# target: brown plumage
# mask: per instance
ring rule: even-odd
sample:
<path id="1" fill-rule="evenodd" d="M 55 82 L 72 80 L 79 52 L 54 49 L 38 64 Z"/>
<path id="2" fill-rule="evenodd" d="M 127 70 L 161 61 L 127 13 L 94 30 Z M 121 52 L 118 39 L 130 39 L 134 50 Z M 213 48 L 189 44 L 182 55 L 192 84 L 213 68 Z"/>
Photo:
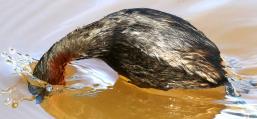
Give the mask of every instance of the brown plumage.
<path id="1" fill-rule="evenodd" d="M 156 10 L 144 8 L 137 8 L 135 9 L 126 9 L 111 14 L 98 21 L 75 30 L 54 44 L 41 58 L 35 68 L 33 75 L 40 79 L 48 82 L 53 85 L 58 84 L 65 84 L 63 73 L 65 65 L 72 60 L 77 60 L 83 58 L 98 58 L 104 61 L 120 74 L 128 78 L 136 85 L 142 87 L 150 87 L 165 90 L 177 88 L 184 88 L 188 89 L 197 88 L 204 88 L 215 87 L 223 84 L 226 80 L 224 68 L 221 62 L 220 53 L 216 45 L 212 42 L 200 31 L 186 21 L 176 16 Z M 34 94 L 39 94 L 45 91 L 44 89 L 30 85 L 29 84 L 30 91 Z"/>

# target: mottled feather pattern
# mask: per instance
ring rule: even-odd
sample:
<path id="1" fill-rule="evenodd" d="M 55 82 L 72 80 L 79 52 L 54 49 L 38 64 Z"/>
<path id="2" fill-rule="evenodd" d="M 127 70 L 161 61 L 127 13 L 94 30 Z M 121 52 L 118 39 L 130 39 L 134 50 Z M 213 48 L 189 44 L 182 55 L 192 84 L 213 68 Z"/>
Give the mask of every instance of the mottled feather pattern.
<path id="1" fill-rule="evenodd" d="M 111 14 L 95 22 L 77 29 L 70 33 L 52 46 L 43 56 L 35 68 L 34 75 L 42 80 L 57 83 L 62 81 L 64 68 L 67 63 L 73 60 L 85 58 L 98 58 L 103 60 L 120 74 L 130 79 L 131 82 L 141 87 L 150 87 L 165 90 L 177 88 L 202 88 L 215 87 L 221 85 L 226 81 L 225 72 L 221 63 L 220 53 L 216 45 L 212 42 L 200 31 L 193 26 L 188 22 L 176 16 L 156 10 L 144 8 L 137 8 L 135 9 L 126 9 Z M 54 72 L 51 76 L 49 72 Z"/>

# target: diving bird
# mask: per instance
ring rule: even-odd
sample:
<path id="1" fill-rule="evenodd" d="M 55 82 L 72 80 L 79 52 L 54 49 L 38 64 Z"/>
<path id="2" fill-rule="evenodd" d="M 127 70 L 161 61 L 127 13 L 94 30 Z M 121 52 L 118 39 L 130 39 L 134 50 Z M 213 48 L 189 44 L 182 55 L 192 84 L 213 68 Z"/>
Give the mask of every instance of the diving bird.
<path id="1" fill-rule="evenodd" d="M 119 74 L 128 78 L 130 82 L 140 87 L 149 88 L 154 88 L 162 90 L 176 89 L 180 88 L 185 89 L 195 89 L 216 87 L 228 82 L 227 72 L 223 69 L 226 67 L 222 64 L 223 61 L 220 55 L 220 52 L 216 45 L 210 40 L 199 30 L 189 23 L 181 18 L 171 14 L 156 10 L 147 8 L 135 8 L 133 9 L 125 9 L 110 14 L 101 19 L 90 24 L 74 30 L 53 45 L 41 58 L 38 62 L 34 70 L 33 75 L 41 80 L 45 81 L 53 85 L 65 85 L 64 74 L 65 66 L 71 61 L 90 58 L 97 58 L 104 61 Z M 29 84 L 29 89 L 32 94 L 42 96 L 46 95 L 46 89 Z"/>

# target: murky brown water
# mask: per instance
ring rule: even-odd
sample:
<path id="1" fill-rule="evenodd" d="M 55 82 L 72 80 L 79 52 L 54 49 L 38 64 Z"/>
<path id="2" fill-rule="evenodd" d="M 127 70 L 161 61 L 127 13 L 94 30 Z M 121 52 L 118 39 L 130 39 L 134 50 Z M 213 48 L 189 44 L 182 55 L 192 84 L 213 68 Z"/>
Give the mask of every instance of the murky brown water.
<path id="1" fill-rule="evenodd" d="M 238 2 L 226 0 L 217 2 L 215 1 L 187 1 L 179 0 L 171 2 L 167 1 L 162 1 L 158 2 L 153 0 L 136 2 L 137 1 L 121 1 L 109 0 L 104 2 L 98 1 L 87 1 L 79 0 L 75 2 L 66 0 L 61 1 L 41 0 L 37 1 L 29 0 L 20 1 L 10 0 L 2 0 L 0 6 L 0 26 L 0 51 L 6 51 L 9 47 L 13 47 L 22 52 L 30 54 L 36 58 L 38 58 L 56 41 L 75 28 L 92 22 L 110 13 L 124 8 L 141 7 L 146 7 L 153 8 L 168 12 L 179 16 L 189 21 L 195 26 L 206 34 L 208 38 L 215 42 L 220 49 L 223 56 L 233 64 L 235 71 L 244 77 L 255 79 L 257 78 L 257 38 L 257 12 L 257 2 L 253 1 L 242 1 Z M 221 113 L 228 108 L 222 104 L 218 104 L 214 101 L 224 99 L 224 88 L 220 87 L 215 89 L 197 90 L 178 90 L 162 91 L 151 89 L 141 89 L 128 83 L 121 77 L 112 90 L 107 90 L 94 96 L 74 96 L 69 92 L 65 92 L 55 95 L 44 101 L 41 107 L 33 102 L 25 102 L 20 105 L 18 109 L 11 109 L 5 106 L 0 106 L 0 117 L 4 116 L 9 119 L 16 119 L 20 118 L 33 119 L 38 118 L 46 119 L 50 118 L 67 119 L 129 119 L 133 118 L 138 119 L 182 119 L 201 119 L 218 118 L 222 119 L 226 118 L 233 119 L 237 117 L 229 117 Z M 19 78 L 10 77 L 12 70 L 0 59 L 0 89 L 5 88 L 15 83 Z M 246 99 L 257 100 L 256 91 L 249 95 L 244 95 Z M 25 87 L 23 91 L 26 91 L 26 87 Z M 247 118 L 246 116 L 240 118 Z"/>

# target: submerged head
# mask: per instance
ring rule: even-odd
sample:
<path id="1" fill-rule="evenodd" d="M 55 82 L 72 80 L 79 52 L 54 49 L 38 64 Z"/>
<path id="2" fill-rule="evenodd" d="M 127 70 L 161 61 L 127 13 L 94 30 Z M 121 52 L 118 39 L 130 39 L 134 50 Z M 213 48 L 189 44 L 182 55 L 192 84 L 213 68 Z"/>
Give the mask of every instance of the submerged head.
<path id="1" fill-rule="evenodd" d="M 40 86 L 31 85 L 29 82 L 28 84 L 28 89 L 33 96 L 35 97 L 36 101 L 37 104 L 41 103 L 43 101 L 44 97 L 50 94 L 53 90 L 53 86 L 49 84 L 44 87 L 38 87 Z"/>
<path id="2" fill-rule="evenodd" d="M 179 88 L 189 89 L 196 88 L 204 88 L 220 86 L 226 81 L 225 72 L 221 63 L 220 53 L 215 44 L 208 39 L 205 35 L 183 19 L 166 13 L 150 9 L 132 9 L 128 10 L 123 10 L 112 14 L 100 20 L 72 32 L 53 45 L 43 56 L 38 63 L 33 73 L 34 76 L 53 85 L 64 85 L 64 73 L 65 65 L 72 60 L 84 58 L 99 58 L 105 61 L 110 66 L 120 74 L 130 79 L 135 84 L 138 86 L 155 88 L 165 90 Z M 30 85 L 28 86 L 32 94 L 36 96 L 43 97 L 48 94 L 47 89 Z"/>

